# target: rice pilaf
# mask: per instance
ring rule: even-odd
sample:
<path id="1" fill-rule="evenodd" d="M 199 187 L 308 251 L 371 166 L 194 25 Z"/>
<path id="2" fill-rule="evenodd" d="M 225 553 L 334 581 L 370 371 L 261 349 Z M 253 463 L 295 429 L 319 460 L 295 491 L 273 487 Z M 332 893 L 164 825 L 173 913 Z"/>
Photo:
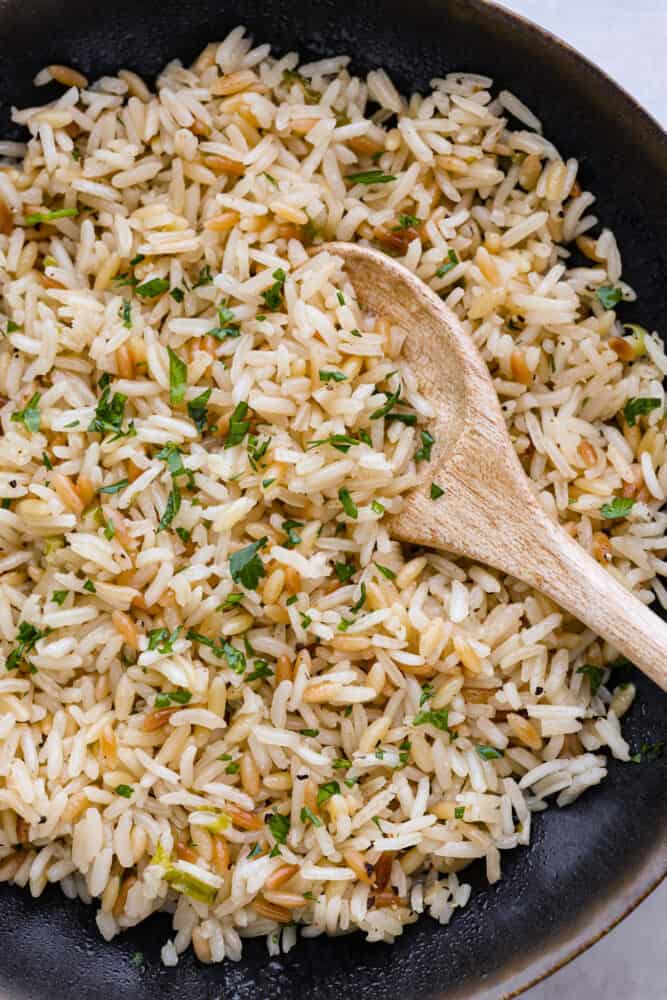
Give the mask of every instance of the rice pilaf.
<path id="1" fill-rule="evenodd" d="M 204 50 L 191 69 L 170 62 L 152 91 L 130 70 L 91 85 L 69 67 L 48 67 L 36 80 L 67 88 L 54 103 L 13 113 L 32 133 L 28 144 L 0 142 L 0 391 L 3 397 L 0 454 L 0 877 L 40 895 L 48 883 L 98 906 L 97 924 L 107 940 L 162 908 L 172 912 L 174 935 L 161 952 L 168 966 L 191 944 L 202 962 L 240 959 L 242 938 L 266 935 L 270 953 L 288 952 L 298 937 L 361 929 L 370 940 L 391 941 L 424 911 L 445 924 L 471 893 L 459 872 L 481 858 L 490 883 L 501 877 L 501 852 L 530 841 L 532 815 L 553 800 L 563 807 L 606 776 L 606 750 L 622 761 L 630 756 L 618 722 L 635 698 L 613 650 L 531 588 L 483 566 L 398 544 L 385 526 L 431 455 L 430 408 L 400 350 L 410 332 L 363 313 L 338 258 L 309 248 L 327 240 L 365 240 L 400 258 L 455 310 L 490 367 L 515 448 L 544 508 L 641 600 L 667 602 L 664 586 L 666 468 L 663 379 L 667 363 L 658 335 L 620 323 L 615 307 L 636 297 L 623 281 L 617 242 L 590 212 L 595 197 L 579 187 L 577 161 L 563 160 L 530 110 L 486 77 L 457 73 L 432 81 L 432 94 L 403 99 L 382 69 L 353 78 L 345 56 L 299 67 L 295 52 L 277 60 L 238 29 Z"/>

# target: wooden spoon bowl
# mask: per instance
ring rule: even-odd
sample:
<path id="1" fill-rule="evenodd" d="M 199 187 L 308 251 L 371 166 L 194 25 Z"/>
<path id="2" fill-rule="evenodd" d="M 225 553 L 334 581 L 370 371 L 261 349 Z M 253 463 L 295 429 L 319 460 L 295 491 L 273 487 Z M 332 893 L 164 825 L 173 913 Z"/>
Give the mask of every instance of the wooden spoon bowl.
<path id="1" fill-rule="evenodd" d="M 512 575 L 539 590 L 611 644 L 667 691 L 667 625 L 633 594 L 608 570 L 595 561 L 542 507 L 512 445 L 489 372 L 476 347 L 455 315 L 427 285 L 401 264 L 378 251 L 354 244 L 332 243 L 323 248 L 342 258 L 364 310 L 386 318 L 407 331 L 403 353 L 417 375 L 420 389 L 436 410 L 429 427 L 435 438 L 430 463 L 419 463 L 420 484 L 407 496 L 402 512 L 391 519 L 391 533 L 398 539 L 472 558 Z M 437 500 L 430 499 L 433 482 L 444 492 Z"/>

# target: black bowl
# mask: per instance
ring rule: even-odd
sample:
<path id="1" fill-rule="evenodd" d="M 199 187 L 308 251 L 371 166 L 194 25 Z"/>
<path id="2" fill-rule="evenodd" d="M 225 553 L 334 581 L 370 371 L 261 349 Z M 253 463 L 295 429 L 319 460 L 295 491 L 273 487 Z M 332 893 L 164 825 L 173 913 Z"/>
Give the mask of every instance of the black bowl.
<path id="1" fill-rule="evenodd" d="M 504 879 L 489 890 L 478 875 L 472 901 L 445 929 L 426 917 L 408 929 L 393 947 L 367 944 L 361 936 L 303 941 L 286 958 L 270 959 L 262 942 L 248 942 L 241 963 L 203 967 L 187 954 L 176 969 L 161 968 L 158 951 L 170 931 L 167 918 L 157 917 L 106 945 L 96 933 L 93 909 L 68 901 L 54 888 L 36 901 L 14 887 L 0 886 L 0 984 L 11 997 L 26 996 L 34 1000 L 157 1000 L 297 999 L 310 994 L 321 1000 L 389 1000 L 440 996 L 494 1000 L 514 995 L 588 946 L 632 909 L 663 877 L 667 869 L 667 759 L 636 765 L 610 764 L 610 778 L 566 810 L 553 809 L 537 817 L 532 847 L 503 856 Z M 93 78 L 125 66 L 152 77 L 173 55 L 187 60 L 238 23 L 246 24 L 258 40 L 270 41 L 278 53 L 297 47 L 305 58 L 350 52 L 355 72 L 385 66 L 401 90 L 426 89 L 431 78 L 456 69 L 486 72 L 523 99 L 544 120 L 546 133 L 566 155 L 580 158 L 582 183 L 599 195 L 598 214 L 615 231 L 624 255 L 626 277 L 639 293 L 640 305 L 625 308 L 624 317 L 657 327 L 664 321 L 664 277 L 667 272 L 667 138 L 654 121 L 602 73 L 562 43 L 519 18 L 480 0 L 424 0 L 413 4 L 391 0 L 238 0 L 234 4 L 212 0 L 116 0 L 107 7 L 87 0 L 0 0 L 0 135 L 16 133 L 9 123 L 10 106 L 43 102 L 30 83 L 39 67 L 54 62 L 75 66 Z M 666 738 L 667 697 L 638 676 L 638 696 L 624 727 L 633 748 Z"/>

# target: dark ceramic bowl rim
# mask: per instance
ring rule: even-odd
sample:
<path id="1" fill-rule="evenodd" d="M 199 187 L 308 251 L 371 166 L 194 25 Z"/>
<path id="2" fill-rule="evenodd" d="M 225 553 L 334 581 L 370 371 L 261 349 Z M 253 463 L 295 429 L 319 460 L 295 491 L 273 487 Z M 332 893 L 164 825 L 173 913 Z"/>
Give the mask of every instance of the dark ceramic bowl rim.
<path id="1" fill-rule="evenodd" d="M 577 924 L 564 943 L 556 943 L 537 960 L 523 967 L 504 984 L 501 997 L 493 990 L 479 996 L 477 1000 L 512 1000 L 555 973 L 592 947 L 625 919 L 667 878 L 667 847 L 657 843 L 655 851 L 638 873 L 624 883 L 623 889 L 599 904 Z M 523 30 L 542 37 L 547 43 L 565 50 L 592 78 L 596 78 L 612 92 L 617 100 L 623 102 L 628 113 L 644 120 L 645 127 L 652 132 L 656 141 L 663 146 L 667 159 L 667 133 L 653 116 L 620 84 L 568 42 L 520 14 L 510 10 L 492 0 L 470 0 L 470 5 L 479 9 L 491 8 L 496 16 L 521 25 Z"/>

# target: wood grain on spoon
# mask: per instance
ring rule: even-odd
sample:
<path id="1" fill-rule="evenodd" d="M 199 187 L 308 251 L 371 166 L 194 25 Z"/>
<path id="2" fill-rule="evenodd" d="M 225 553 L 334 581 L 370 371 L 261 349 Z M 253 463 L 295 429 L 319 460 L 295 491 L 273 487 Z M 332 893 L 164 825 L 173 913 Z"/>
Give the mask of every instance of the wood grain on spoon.
<path id="1" fill-rule="evenodd" d="M 421 391 L 434 406 L 435 416 L 428 426 L 435 437 L 431 463 L 419 463 L 420 484 L 407 496 L 402 512 L 392 519 L 391 530 L 395 538 L 469 557 L 490 565 L 537 588 L 620 651 L 662 688 L 667 691 L 667 625 L 601 566 L 550 517 L 541 506 L 512 446 L 488 370 L 472 341 L 454 314 L 430 288 L 398 262 L 375 250 L 348 243 L 330 243 L 323 248 L 341 257 L 364 310 L 387 318 L 408 332 L 403 352 L 416 373 Z M 429 497 L 432 482 L 444 491 L 437 501 Z"/>

